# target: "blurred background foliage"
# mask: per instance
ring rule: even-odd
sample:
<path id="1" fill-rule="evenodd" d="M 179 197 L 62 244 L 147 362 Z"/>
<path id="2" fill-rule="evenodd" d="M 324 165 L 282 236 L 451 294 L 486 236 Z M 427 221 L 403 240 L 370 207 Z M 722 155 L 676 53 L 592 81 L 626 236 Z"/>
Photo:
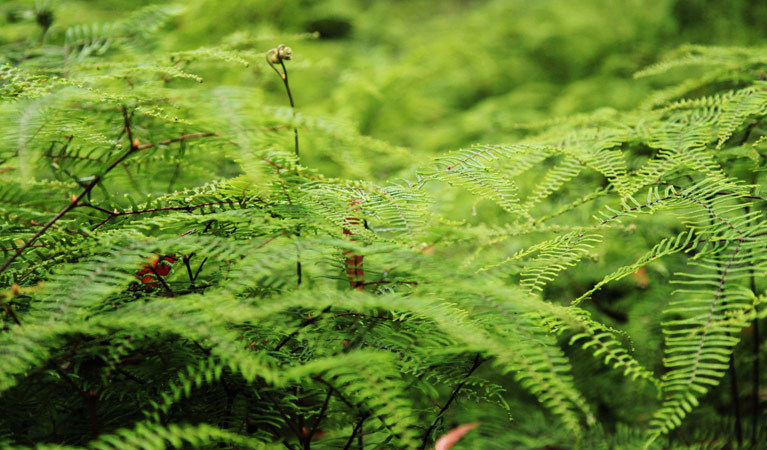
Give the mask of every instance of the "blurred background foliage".
<path id="1" fill-rule="evenodd" d="M 281 43 L 291 45 L 295 55 L 289 66 L 291 84 L 299 113 L 323 119 L 324 133 L 302 132 L 302 164 L 330 176 L 381 181 L 413 177 L 415 169 L 428 163 L 431 157 L 475 143 L 513 143 L 532 132 L 524 124 L 595 110 L 626 110 L 638 106 L 653 90 L 680 80 L 684 74 L 672 72 L 658 77 L 634 79 L 632 75 L 685 43 L 713 45 L 762 45 L 765 41 L 767 2 L 756 0 L 452 0 L 393 0 L 382 2 L 339 0 L 189 0 L 179 6 L 184 10 L 167 24 L 159 40 L 137 44 L 175 51 L 228 44 L 236 48 L 251 46 L 265 51 Z M 652 264 L 649 269 L 598 292 L 587 306 L 600 322 L 626 330 L 630 336 L 654 336 L 645 342 L 633 342 L 638 360 L 661 372 L 660 314 L 673 288 L 667 282 L 685 259 L 672 257 Z M 73 25 L 111 22 L 135 9 L 158 2 L 151 0 L 119 0 L 34 2 L 13 0 L 0 3 L 0 45 L 6 58 L 28 58 L 22 51 L 30 38 L 63 43 L 65 30 Z M 643 227 L 641 223 L 601 247 L 589 262 L 548 287 L 544 297 L 553 301 L 571 299 L 618 266 L 668 234 L 656 216 Z M 614 379 L 609 390 L 583 380 L 579 388 L 598 406 L 602 426 L 613 429 L 618 448 L 635 438 L 621 423 L 648 414 L 654 407 L 638 402 L 610 410 L 611 399 L 636 386 L 578 352 L 572 356 L 578 381 L 598 375 Z M 283 85 L 258 53 L 247 69 L 220 63 L 199 63 L 193 70 L 206 80 L 201 89 L 216 89 L 223 85 L 246 87 L 255 105 L 287 106 Z M 547 419 L 542 413 L 514 414 L 515 428 L 493 427 L 498 411 L 484 411 L 485 429 L 507 448 L 562 448 L 571 439 L 565 430 L 541 426 Z M 501 210 L 486 206 L 473 216 L 468 194 L 452 192 L 443 198 L 447 217 L 493 223 L 501 219 Z M 729 427 L 727 383 L 721 383 L 712 400 L 694 412 L 688 423 L 712 422 Z M 348 130 L 378 139 L 366 153 L 344 137 Z M 455 408 L 453 424 L 476 419 L 478 413 Z M 222 177 L 237 175 L 237 165 L 215 162 Z M 594 189 L 595 184 L 584 177 L 581 195 Z M 40 20 L 50 19 L 50 27 L 42 36 Z M 189 173 L 180 185 L 194 184 L 194 173 Z M 554 203 L 541 205 L 541 211 L 555 210 Z M 590 213 L 585 210 L 579 223 L 588 222 Z M 158 185 L 158 192 L 167 188 L 166 180 Z M 48 19 L 34 10 L 52 13 Z"/>
<path id="2" fill-rule="evenodd" d="M 257 41 L 266 49 L 284 41 L 292 46 L 297 57 L 290 67 L 297 104 L 301 111 L 353 122 L 360 132 L 409 149 L 420 157 L 477 142 L 508 142 L 524 134 L 515 125 L 602 108 L 630 109 L 644 99 L 658 81 L 632 80 L 632 74 L 682 44 L 748 45 L 762 43 L 767 16 L 767 4 L 758 0 L 559 0 L 434 1 L 422 0 L 371 2 L 344 0 L 306 0 L 284 1 L 262 0 L 189 0 L 156 45 L 175 50 Z M 43 3 L 17 0 L 3 3 L 0 45 L 9 45 L 38 33 L 34 17 L 24 14 L 33 5 L 50 5 L 55 15 L 47 40 L 62 39 L 62 32 L 71 25 L 109 22 L 130 11 L 156 2 L 149 0 L 50 1 Z M 262 89 L 273 105 L 285 102 L 278 78 L 259 76 L 269 67 L 259 61 L 249 74 L 234 67 L 212 67 L 202 76 L 213 85 L 232 84 Z"/>

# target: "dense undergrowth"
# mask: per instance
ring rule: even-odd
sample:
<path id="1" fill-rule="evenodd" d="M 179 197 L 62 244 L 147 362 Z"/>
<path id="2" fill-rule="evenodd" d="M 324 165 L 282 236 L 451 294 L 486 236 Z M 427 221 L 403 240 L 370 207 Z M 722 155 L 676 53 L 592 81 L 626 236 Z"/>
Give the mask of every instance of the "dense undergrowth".
<path id="1" fill-rule="evenodd" d="M 96 2 L 10 2 L 1 6 L 5 22 L 0 34 L 0 437 L 2 448 L 433 448 L 436 439 L 463 423 L 476 425 L 452 448 L 505 449 L 759 448 L 765 435 L 763 354 L 767 255 L 764 179 L 767 50 L 758 46 L 767 9 L 758 2 L 669 1 L 527 2 L 390 2 L 385 6 L 350 2 L 194 1 L 184 5 L 106 1 Z"/>

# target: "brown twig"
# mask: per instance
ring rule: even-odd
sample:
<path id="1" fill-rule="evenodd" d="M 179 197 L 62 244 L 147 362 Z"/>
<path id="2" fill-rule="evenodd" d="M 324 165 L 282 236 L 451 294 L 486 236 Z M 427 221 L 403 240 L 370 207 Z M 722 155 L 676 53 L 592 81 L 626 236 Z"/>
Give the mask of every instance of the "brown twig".
<path id="1" fill-rule="evenodd" d="M 91 423 L 91 431 L 94 439 L 98 437 L 100 428 L 97 411 L 97 403 L 100 392 L 99 391 L 95 392 L 92 390 L 86 391 L 77 385 L 68 375 L 64 370 L 58 367 L 53 368 L 83 399 L 87 408 Z"/>
<path id="2" fill-rule="evenodd" d="M 454 389 L 444 406 L 443 406 L 431 425 L 425 433 L 423 438 L 422 449 L 426 449 L 432 432 L 433 432 L 440 420 L 444 415 L 461 390 L 475 370 L 484 362 L 481 357 L 481 354 L 477 354 L 474 359 L 473 365 L 463 379 Z"/>
<path id="3" fill-rule="evenodd" d="M 110 215 L 90 229 L 92 232 L 103 225 L 114 217 L 131 215 L 144 214 L 167 211 L 185 211 L 190 212 L 194 210 L 208 206 L 227 204 L 231 205 L 237 202 L 233 200 L 223 200 L 221 201 L 213 201 L 195 205 L 181 206 L 173 206 L 130 211 L 109 211 L 103 208 L 88 203 L 84 203 L 78 206 L 93 208 Z M 244 199 L 238 203 L 243 206 L 249 199 Z"/>
<path id="4" fill-rule="evenodd" d="M 329 405 L 330 399 L 334 391 L 328 388 L 328 391 L 320 411 L 317 419 L 313 426 L 309 432 L 306 440 L 307 444 L 310 444 L 314 435 L 315 435 L 322 421 L 325 417 L 325 414 Z"/>
<path id="5" fill-rule="evenodd" d="M 134 144 L 130 120 L 128 114 L 127 108 L 123 106 L 122 111 L 124 122 L 124 129 L 129 139 L 130 145 L 128 150 L 112 162 L 100 175 L 96 175 L 90 183 L 86 185 L 81 193 L 77 196 L 73 196 L 71 201 L 51 219 L 36 233 L 21 246 L 16 251 L 0 268 L 0 275 L 26 250 L 39 238 L 58 221 L 70 211 L 76 207 L 83 198 L 88 196 L 95 186 L 110 172 L 127 158 L 139 150 Z"/>
<path id="6" fill-rule="evenodd" d="M 152 268 L 152 264 L 147 264 L 146 266 L 155 276 L 160 282 L 166 290 L 169 295 L 173 296 L 174 292 L 169 286 L 162 276 L 159 275 L 159 274 L 153 266 Z"/>
<path id="7" fill-rule="evenodd" d="M 2 302 L 2 304 L 7 313 L 17 325 L 21 325 L 21 323 L 18 317 L 13 310 L 9 302 Z"/>
<path id="8" fill-rule="evenodd" d="M 175 138 L 167 139 L 156 144 L 151 143 L 139 145 L 135 148 L 138 150 L 143 150 L 155 147 L 157 145 L 168 145 L 175 142 L 179 142 L 191 139 L 205 137 L 218 136 L 219 134 L 215 132 L 204 132 L 202 133 L 196 133 L 180 136 Z"/>
<path id="9" fill-rule="evenodd" d="M 352 312 L 344 312 L 338 313 L 333 315 L 333 317 L 354 316 L 360 317 L 364 317 L 376 319 L 392 321 L 397 321 L 398 319 L 390 317 L 380 316 L 375 316 L 362 313 Z"/>

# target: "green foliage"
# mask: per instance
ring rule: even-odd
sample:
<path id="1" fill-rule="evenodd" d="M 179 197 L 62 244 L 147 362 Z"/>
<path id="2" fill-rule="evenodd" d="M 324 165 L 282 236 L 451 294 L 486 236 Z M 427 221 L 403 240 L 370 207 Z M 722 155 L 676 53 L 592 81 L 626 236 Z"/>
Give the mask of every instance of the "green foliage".
<path id="1" fill-rule="evenodd" d="M 600 57 L 652 29 L 663 31 L 699 10 L 695 2 L 656 1 L 660 13 L 629 2 L 598 2 L 572 16 L 562 2 L 484 2 L 455 31 L 478 40 L 416 43 L 424 36 L 370 25 L 379 8 L 321 2 L 231 4 L 197 1 L 186 6 L 135 5 L 135 11 L 94 24 L 59 25 L 55 4 L 9 4 L 0 57 L 0 392 L 0 444 L 8 448 L 66 449 L 197 448 L 432 448 L 436 439 L 459 423 L 480 422 L 455 448 L 745 448 L 759 439 L 761 373 L 753 379 L 735 371 L 758 362 L 764 318 L 767 230 L 763 181 L 767 87 L 762 71 L 767 53 L 750 47 L 683 46 L 629 78 L 625 76 L 668 45 L 647 36 L 628 58 Z M 364 80 L 363 56 L 340 53 L 346 44 L 324 44 L 306 27 L 321 27 L 339 41 L 354 33 L 407 46 L 403 58 Z M 257 25 L 195 48 L 182 40 L 194 30 L 216 33 L 228 8 L 243 9 L 235 21 L 253 20 Z M 520 13 L 519 48 L 508 57 L 501 27 L 481 33 L 490 12 L 499 19 Z M 620 30 L 599 28 L 579 60 L 566 34 L 602 23 L 601 13 L 627 22 Z M 538 86 L 571 104 L 503 116 Z M 620 106 L 550 120 L 551 113 L 587 111 L 592 103 L 633 92 Z M 420 143 L 429 152 L 444 142 L 461 149 L 432 158 L 399 145 Z M 598 84 L 608 76 L 618 88 L 595 100 L 584 76 Z M 499 125 L 495 131 L 456 130 L 454 124 L 484 123 L 489 116 Z M 267 49 L 283 39 L 294 47 L 294 61 Z M 396 6 L 426 22 L 421 2 Z M 467 144 L 479 137 L 492 137 L 512 144 Z M 739 410 L 735 423 L 719 411 L 732 405 Z M 329 50 L 334 62 L 303 56 Z M 521 66 L 498 85 L 511 60 Z M 538 29 L 531 24 L 550 15 L 557 19 Z M 446 2 L 449 11 L 464 12 L 461 2 Z M 438 28 L 446 16 L 427 23 L 426 32 Z M 341 78 L 331 93 L 328 77 Z M 547 119 L 519 126 L 519 119 Z"/>

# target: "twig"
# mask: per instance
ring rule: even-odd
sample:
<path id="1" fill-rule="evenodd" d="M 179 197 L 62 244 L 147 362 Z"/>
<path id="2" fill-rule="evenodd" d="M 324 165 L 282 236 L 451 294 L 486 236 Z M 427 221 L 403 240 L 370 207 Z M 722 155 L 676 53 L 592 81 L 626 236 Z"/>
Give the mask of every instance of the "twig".
<path id="1" fill-rule="evenodd" d="M 148 384 L 146 382 L 142 380 L 131 374 L 125 370 L 119 367 L 115 367 L 115 370 L 125 376 L 125 377 L 138 384 L 144 385 Z"/>
<path id="2" fill-rule="evenodd" d="M 319 413 L 318 417 L 314 425 L 309 432 L 306 440 L 309 444 L 316 433 L 321 423 L 325 416 L 325 414 L 329 405 L 329 402 L 333 392 L 330 388 L 328 391 L 321 409 Z"/>
<path id="3" fill-rule="evenodd" d="M 752 446 L 756 447 L 757 443 L 759 414 L 760 409 L 759 386 L 760 353 L 759 349 L 760 345 L 759 340 L 760 338 L 758 312 L 758 305 L 754 304 L 754 310 L 755 316 L 752 322 L 753 331 L 752 354 L 753 358 L 752 379 L 753 388 L 752 409 L 752 437 L 751 435 Z M 756 291 L 755 272 L 753 266 L 749 268 L 750 276 L 750 288 L 753 294 L 756 295 Z M 753 172 L 751 181 L 754 185 L 758 181 L 756 172 Z M 745 208 L 747 214 L 751 212 L 751 207 L 747 204 Z M 754 255 L 753 249 L 751 254 Z"/>
<path id="4" fill-rule="evenodd" d="M 2 302 L 2 304 L 6 312 L 12 319 L 17 325 L 21 325 L 21 323 L 18 317 L 13 310 L 9 302 Z"/>
<path id="5" fill-rule="evenodd" d="M 301 431 L 293 422 L 289 417 L 285 411 L 279 404 L 275 398 L 267 391 L 263 391 L 263 393 L 273 404 L 277 410 L 280 415 L 288 426 L 295 434 L 300 442 L 303 442 Z"/>
<path id="6" fill-rule="evenodd" d="M 99 393 L 91 391 L 87 392 L 76 384 L 68 375 L 65 371 L 58 367 L 53 369 L 82 397 L 88 409 L 89 416 L 91 421 L 91 431 L 94 439 L 98 437 L 100 427 L 97 412 L 97 402 Z"/>
<path id="7" fill-rule="evenodd" d="M 422 446 L 422 450 L 426 449 L 432 432 L 436 429 L 437 425 L 451 404 L 455 399 L 462 388 L 466 383 L 468 379 L 473 373 L 482 363 L 481 354 L 476 354 L 473 364 L 471 368 L 460 383 L 456 386 L 447 401 L 438 414 L 431 425 L 427 430 L 424 435 Z"/>
<path id="8" fill-rule="evenodd" d="M 191 255 L 189 256 L 183 255 L 182 260 L 184 263 L 187 270 L 188 276 L 192 287 L 194 287 L 195 278 L 192 273 L 192 270 L 190 265 L 190 261 Z"/>
<path id="9" fill-rule="evenodd" d="M 375 316 L 362 313 L 352 312 L 341 312 L 343 313 L 334 314 L 333 317 L 352 316 L 365 317 L 383 320 L 393 321 L 397 321 L 397 319 L 396 318 L 381 316 Z"/>
<path id="10" fill-rule="evenodd" d="M 740 195 L 735 193 L 729 192 L 711 192 L 710 195 L 725 196 L 734 196 L 739 198 L 754 199 L 767 201 L 767 197 L 764 197 L 756 195 Z M 687 189 L 682 186 L 663 181 L 658 181 L 658 184 L 668 185 L 677 189 L 682 190 Z"/>
<path id="11" fill-rule="evenodd" d="M 362 282 L 361 284 L 366 286 L 369 285 L 392 284 L 401 284 L 414 285 L 416 286 L 420 283 L 417 281 L 401 281 L 393 280 L 389 281 L 385 280 L 380 280 L 382 281 L 376 281 Z"/>
<path id="12" fill-rule="evenodd" d="M 729 368 L 731 384 L 731 395 L 733 399 L 733 405 L 735 417 L 735 425 L 736 436 L 738 444 L 738 448 L 741 448 L 743 444 L 743 434 L 741 412 L 737 375 L 734 359 L 734 356 Z"/>
<path id="13" fill-rule="evenodd" d="M 208 259 L 208 257 L 205 257 L 198 267 L 196 272 L 192 281 L 195 282 L 198 277 L 204 265 Z"/>
<path id="14" fill-rule="evenodd" d="M 331 309 L 331 306 L 329 305 L 318 314 L 316 316 L 309 318 L 300 324 L 298 328 L 293 332 L 287 336 L 275 347 L 275 351 L 278 351 L 286 344 L 298 334 L 300 330 L 308 326 L 321 319 L 322 317 L 321 315 L 327 312 Z"/>
<path id="15" fill-rule="evenodd" d="M 64 207 L 58 214 L 51 219 L 34 235 L 25 242 L 0 268 L 0 275 L 27 249 L 40 237 L 59 220 L 78 205 L 81 200 L 88 195 L 97 184 L 113 169 L 128 157 L 138 150 L 133 141 L 131 127 L 126 107 L 122 107 L 122 111 L 124 120 L 124 128 L 130 140 L 130 145 L 127 151 L 112 162 L 101 174 L 94 177 L 92 181 L 88 184 L 78 196 L 73 196 L 71 202 Z"/>
<path id="16" fill-rule="evenodd" d="M 149 268 L 149 269 L 155 276 L 160 282 L 166 290 L 168 294 L 172 296 L 175 295 L 173 291 L 166 282 L 163 278 L 163 277 L 159 275 L 155 268 L 150 264 L 145 265 Z"/>
<path id="17" fill-rule="evenodd" d="M 184 135 L 174 138 L 164 140 L 156 144 L 151 143 L 139 145 L 135 148 L 138 150 L 142 150 L 152 148 L 158 145 L 168 145 L 175 142 L 179 142 L 191 139 L 204 137 L 219 136 L 219 134 L 215 132 L 203 132 L 201 133 L 196 133 Z"/>
<path id="18" fill-rule="evenodd" d="M 181 206 L 173 206 L 130 211 L 109 211 L 103 208 L 87 203 L 78 206 L 90 207 L 110 215 L 91 228 L 91 231 L 94 231 L 102 226 L 114 217 L 168 211 L 185 211 L 190 212 L 194 210 L 208 206 L 227 204 L 231 205 L 236 202 L 233 200 L 224 200 L 220 201 L 213 201 L 195 205 Z M 244 199 L 239 202 L 241 205 L 246 203 L 249 199 Z"/>
<path id="19" fill-rule="evenodd" d="M 364 422 L 367 418 L 369 416 L 362 416 L 357 424 L 354 426 L 353 431 L 346 444 L 343 449 L 344 450 L 348 450 L 350 449 L 355 437 L 361 429 Z"/>
<path id="20" fill-rule="evenodd" d="M 266 59 L 269 64 L 280 77 L 283 82 L 289 101 L 292 112 L 294 124 L 293 128 L 294 134 L 294 147 L 296 158 L 300 164 L 299 145 L 299 139 L 297 127 L 295 126 L 296 112 L 295 106 L 291 90 L 289 85 L 288 74 L 284 61 L 292 59 L 292 50 L 288 47 L 281 44 L 277 48 L 269 50 L 266 54 Z M 297 283 L 300 287 L 302 283 L 302 269 L 300 248 L 297 248 L 297 258 L 296 267 Z M 274 63 L 279 63 L 282 68 L 282 72 L 279 71 Z M 300 227 L 295 234 L 300 239 L 301 232 Z"/>

